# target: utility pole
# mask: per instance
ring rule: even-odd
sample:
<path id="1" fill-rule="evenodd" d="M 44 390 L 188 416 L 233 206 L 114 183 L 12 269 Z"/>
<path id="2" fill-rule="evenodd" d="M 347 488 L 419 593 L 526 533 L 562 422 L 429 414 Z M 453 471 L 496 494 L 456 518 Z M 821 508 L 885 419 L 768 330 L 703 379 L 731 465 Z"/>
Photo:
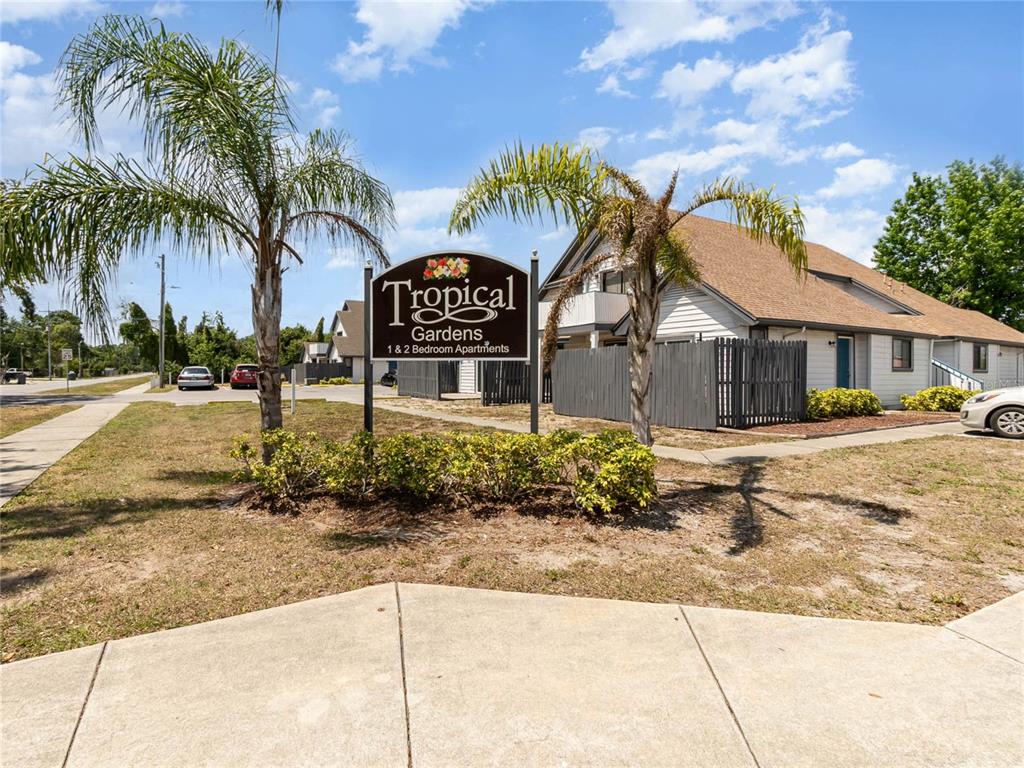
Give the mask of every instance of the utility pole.
<path id="1" fill-rule="evenodd" d="M 159 385 L 161 388 L 164 384 L 164 376 L 165 362 L 164 358 L 165 342 L 164 338 L 165 330 L 165 255 L 161 254 L 159 263 L 160 269 L 160 304 L 159 327 Z"/>
<path id="2" fill-rule="evenodd" d="M 83 371 L 82 362 L 82 351 L 81 353 L 82 346 L 82 342 L 83 341 L 79 340 L 78 345 L 78 357 L 79 363 L 78 378 L 81 379 L 82 377 L 82 369 Z"/>
<path id="3" fill-rule="evenodd" d="M 20 369 L 23 373 L 25 371 L 24 360 L 24 351 L 25 345 L 21 343 L 21 365 Z"/>
<path id="4" fill-rule="evenodd" d="M 48 379 L 52 382 L 52 361 L 51 338 L 51 326 L 50 307 L 48 303 L 47 308 L 47 349 L 48 371 Z"/>

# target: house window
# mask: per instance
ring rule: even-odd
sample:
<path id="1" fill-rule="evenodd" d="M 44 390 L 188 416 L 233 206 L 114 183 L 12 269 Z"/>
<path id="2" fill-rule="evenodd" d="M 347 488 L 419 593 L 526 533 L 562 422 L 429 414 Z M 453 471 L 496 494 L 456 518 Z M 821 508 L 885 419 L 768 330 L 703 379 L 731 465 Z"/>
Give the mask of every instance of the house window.
<path id="1" fill-rule="evenodd" d="M 973 344 L 973 371 L 977 373 L 984 373 L 988 372 L 988 344 Z"/>
<path id="2" fill-rule="evenodd" d="M 768 340 L 768 329 L 765 327 L 751 327 L 749 333 L 750 339 Z"/>
<path id="3" fill-rule="evenodd" d="M 617 271 L 610 271 L 602 273 L 602 292 L 615 293 L 619 294 L 623 293 L 623 276 L 621 272 Z"/>
<path id="4" fill-rule="evenodd" d="M 894 337 L 892 341 L 892 371 L 909 371 L 913 370 L 913 339 L 904 337 Z"/>

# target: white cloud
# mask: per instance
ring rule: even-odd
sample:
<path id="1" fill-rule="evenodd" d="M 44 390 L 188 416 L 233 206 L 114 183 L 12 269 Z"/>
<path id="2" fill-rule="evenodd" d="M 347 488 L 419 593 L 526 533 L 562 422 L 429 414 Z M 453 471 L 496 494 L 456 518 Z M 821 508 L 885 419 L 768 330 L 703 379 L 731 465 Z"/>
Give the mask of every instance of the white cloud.
<path id="1" fill-rule="evenodd" d="M 555 229 L 540 236 L 539 240 L 547 242 L 560 239 L 576 231 L 575 228 L 567 225 L 561 225 Z"/>
<path id="2" fill-rule="evenodd" d="M 399 191 L 394 193 L 393 198 L 395 205 L 396 220 L 399 228 L 416 226 L 443 218 L 445 224 L 462 189 L 457 187 L 438 187 L 419 190 Z"/>
<path id="3" fill-rule="evenodd" d="M 338 97 L 333 91 L 315 86 L 308 103 L 310 108 L 315 110 L 316 114 L 314 119 L 317 126 L 321 128 L 330 128 L 341 111 Z"/>
<path id="4" fill-rule="evenodd" d="M 802 208 L 805 219 L 806 235 L 807 239 L 827 246 L 847 256 L 869 265 L 872 263 L 874 245 L 883 231 L 885 223 L 885 214 L 872 210 L 858 207 L 841 211 L 835 211 L 819 205 L 811 205 Z"/>
<path id="5" fill-rule="evenodd" d="M 330 258 L 325 265 L 325 269 L 332 270 L 340 269 L 350 267 L 359 266 L 363 261 L 355 250 L 350 247 L 333 247 L 329 249 Z"/>
<path id="6" fill-rule="evenodd" d="M 702 58 L 691 67 L 683 63 L 678 63 L 662 75 L 660 89 L 657 95 L 671 100 L 681 107 L 699 101 L 702 96 L 722 83 L 732 74 L 733 68 L 731 64 L 716 58 Z"/>
<path id="7" fill-rule="evenodd" d="M 610 74 L 600 83 L 596 89 L 596 93 L 607 93 L 613 96 L 624 98 L 635 98 L 635 95 L 621 86 L 618 76 L 614 74 Z"/>
<path id="8" fill-rule="evenodd" d="M 598 151 L 602 150 L 611 140 L 616 132 L 615 130 L 607 127 L 600 126 L 596 126 L 581 130 L 576 140 L 577 145 L 585 146 Z"/>
<path id="9" fill-rule="evenodd" d="M 751 95 L 746 112 L 754 117 L 779 116 L 803 116 L 831 103 L 845 99 L 853 91 L 852 67 L 846 55 L 853 36 L 846 30 L 825 34 L 829 24 L 827 19 L 803 38 L 797 48 L 784 54 L 768 57 L 757 63 L 739 68 L 732 81 L 732 88 L 737 93 Z"/>
<path id="10" fill-rule="evenodd" d="M 859 157 L 865 154 L 863 150 L 849 142 L 842 142 L 825 147 L 820 154 L 821 158 L 825 160 L 835 160 L 852 157 Z"/>
<path id="11" fill-rule="evenodd" d="M 187 11 L 187 5 L 179 0 L 165 0 L 160 2 L 156 2 L 149 10 L 148 15 L 152 17 L 163 19 L 163 18 L 178 17 L 184 16 Z"/>
<path id="12" fill-rule="evenodd" d="M 474 232 L 462 237 L 447 234 L 447 225 L 452 209 L 461 189 L 456 187 L 437 187 L 427 189 L 398 191 L 393 194 L 397 229 L 386 237 L 386 245 L 390 253 L 405 255 L 417 254 L 425 251 L 449 247 L 455 248 L 480 249 L 489 247 L 489 241 L 482 233 Z"/>
<path id="13" fill-rule="evenodd" d="M 672 137 L 672 133 L 668 130 L 662 127 L 657 127 L 652 129 L 645 134 L 645 138 L 649 140 L 666 140 Z"/>
<path id="14" fill-rule="evenodd" d="M 754 139 L 762 128 L 761 124 L 753 123 L 747 123 L 730 118 L 720 122 L 708 129 L 708 133 L 718 142 L 728 142 L 733 141 L 746 142 Z"/>
<path id="15" fill-rule="evenodd" d="M 21 1 L 5 0 L 0 5 L 0 20 L 4 23 L 15 23 L 23 21 L 53 21 L 67 14 L 79 16 L 89 13 L 97 13 L 104 9 L 104 5 L 94 0 L 33 0 Z"/>
<path id="16" fill-rule="evenodd" d="M 615 65 L 687 42 L 712 42 L 729 41 L 746 31 L 793 15 L 799 11 L 795 4 L 787 1 L 776 2 L 725 3 L 714 1 L 683 0 L 675 3 L 653 2 L 620 2 L 608 3 L 614 22 L 614 27 L 598 45 L 584 50 L 581 55 L 581 69 L 592 71 Z"/>
<path id="17" fill-rule="evenodd" d="M 41 57 L 32 50 L 19 45 L 0 40 L 0 77 L 4 77 L 27 66 L 38 64 L 42 61 Z"/>
<path id="18" fill-rule="evenodd" d="M 345 80 L 349 82 L 377 79 L 386 66 L 392 71 L 409 70 L 412 61 L 443 61 L 432 57 L 431 51 L 443 31 L 450 27 L 457 27 L 462 15 L 483 5 L 485 0 L 436 0 L 432 2 L 378 2 L 374 0 L 359 0 L 356 19 L 368 29 L 360 42 L 350 40 L 345 51 L 337 55 L 330 66 Z"/>
<path id="19" fill-rule="evenodd" d="M 865 158 L 848 165 L 836 168 L 834 178 L 831 184 L 818 190 L 816 195 L 825 198 L 850 197 L 870 193 L 891 185 L 897 177 L 898 166 L 887 161 L 874 158 Z"/>

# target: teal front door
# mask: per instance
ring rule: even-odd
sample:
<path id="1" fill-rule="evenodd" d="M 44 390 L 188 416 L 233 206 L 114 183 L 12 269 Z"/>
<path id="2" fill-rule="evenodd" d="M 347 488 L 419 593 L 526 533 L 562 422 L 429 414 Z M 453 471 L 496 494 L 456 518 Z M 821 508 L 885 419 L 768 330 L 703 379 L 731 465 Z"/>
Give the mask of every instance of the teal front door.
<path id="1" fill-rule="evenodd" d="M 836 386 L 842 388 L 851 388 L 852 368 L 852 340 L 848 337 L 838 337 L 836 341 Z"/>

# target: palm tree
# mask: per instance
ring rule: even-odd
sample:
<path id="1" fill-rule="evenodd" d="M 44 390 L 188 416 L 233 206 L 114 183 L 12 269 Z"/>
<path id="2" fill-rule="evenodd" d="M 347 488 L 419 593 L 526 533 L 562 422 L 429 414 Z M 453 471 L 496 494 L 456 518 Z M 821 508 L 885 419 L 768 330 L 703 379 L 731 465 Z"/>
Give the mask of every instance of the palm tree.
<path id="1" fill-rule="evenodd" d="M 577 227 L 580 242 L 595 231 L 611 245 L 611 253 L 604 250 L 580 266 L 565 282 L 551 305 L 544 334 L 543 359 L 547 368 L 555 356 L 561 315 L 587 278 L 612 261 L 628 278 L 629 330 L 627 340 L 630 365 L 631 430 L 641 443 L 651 445 L 650 394 L 656 328 L 659 316 L 661 287 L 667 280 L 685 284 L 699 280 L 699 270 L 683 237 L 674 227 L 689 214 L 715 203 L 725 204 L 741 230 L 755 240 L 777 246 L 797 271 L 806 267 L 802 214 L 797 203 L 775 194 L 772 189 L 760 189 L 726 178 L 701 187 L 680 211 L 669 208 L 676 191 L 678 172 L 674 173 L 662 194 L 654 199 L 637 179 L 601 160 L 587 148 L 555 143 L 526 150 L 520 143 L 502 153 L 472 179 L 457 200 L 450 219 L 449 231 L 464 235 L 491 215 L 502 214 L 517 222 L 541 222 L 546 214 L 555 222 Z"/>
<path id="2" fill-rule="evenodd" d="M 172 33 L 138 16 L 106 16 L 73 40 L 62 57 L 58 72 L 58 97 L 84 141 L 88 154 L 60 160 L 49 157 L 22 181 L 4 181 L 0 187 L 0 267 L 16 266 L 19 275 L 32 278 L 32 266 L 70 286 L 77 306 L 96 324 L 108 317 L 105 287 L 122 259 L 167 242 L 183 255 L 237 253 L 252 267 L 252 315 L 259 366 L 258 386 L 263 430 L 282 425 L 279 358 L 282 276 L 290 259 L 302 264 L 299 247 L 320 235 L 384 266 L 389 263 L 381 237 L 394 223 L 393 203 L 387 186 L 367 173 L 351 154 L 348 139 L 335 131 L 315 131 L 304 138 L 296 134 L 284 85 L 264 57 L 231 39 L 212 51 L 192 36 Z M 93 153 L 99 146 L 96 112 L 111 107 L 142 123 L 146 158 L 144 162 L 118 154 L 104 160 Z"/>

